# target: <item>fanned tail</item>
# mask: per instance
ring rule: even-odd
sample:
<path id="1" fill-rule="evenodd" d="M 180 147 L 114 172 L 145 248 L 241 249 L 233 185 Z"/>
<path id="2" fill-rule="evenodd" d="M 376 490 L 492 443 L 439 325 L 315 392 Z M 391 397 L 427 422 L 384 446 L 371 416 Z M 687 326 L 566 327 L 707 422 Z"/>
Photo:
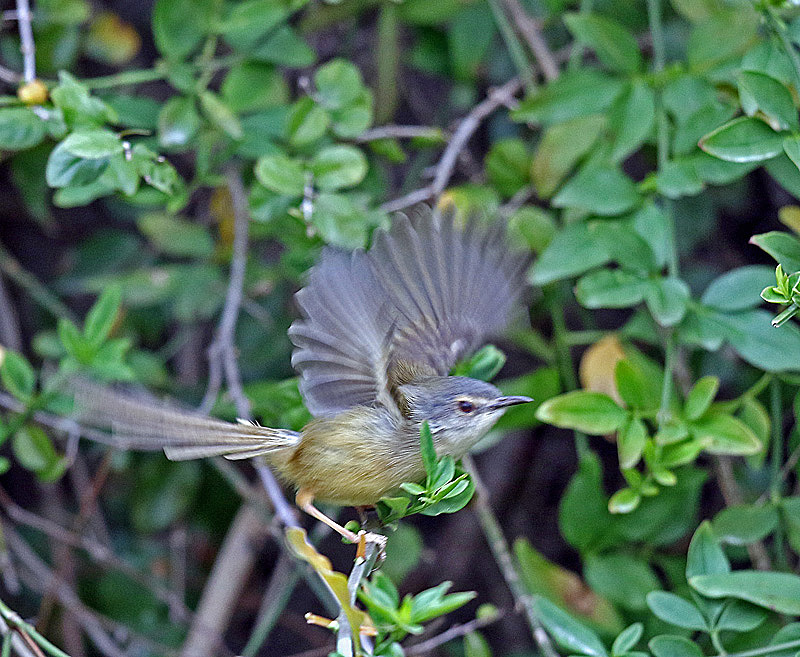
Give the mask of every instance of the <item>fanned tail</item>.
<path id="1" fill-rule="evenodd" d="M 301 435 L 294 431 L 264 427 L 242 419 L 237 423 L 230 423 L 154 401 L 144 401 L 127 394 L 83 380 L 72 380 L 69 385 L 74 394 L 76 411 L 79 421 L 99 428 L 110 429 L 119 447 L 125 449 L 148 450 L 163 450 L 170 460 L 186 460 L 216 456 L 223 456 L 229 459 L 247 459 L 294 447 L 298 444 Z"/>

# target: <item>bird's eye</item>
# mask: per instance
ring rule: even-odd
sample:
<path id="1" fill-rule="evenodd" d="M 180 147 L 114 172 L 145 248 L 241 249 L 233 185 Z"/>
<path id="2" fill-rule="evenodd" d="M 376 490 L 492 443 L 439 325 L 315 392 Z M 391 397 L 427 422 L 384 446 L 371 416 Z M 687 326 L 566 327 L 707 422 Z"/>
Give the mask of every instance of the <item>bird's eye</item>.
<path id="1" fill-rule="evenodd" d="M 465 400 L 459 400 L 458 403 L 459 410 L 465 413 L 471 413 L 474 409 L 474 405 L 472 402 Z"/>

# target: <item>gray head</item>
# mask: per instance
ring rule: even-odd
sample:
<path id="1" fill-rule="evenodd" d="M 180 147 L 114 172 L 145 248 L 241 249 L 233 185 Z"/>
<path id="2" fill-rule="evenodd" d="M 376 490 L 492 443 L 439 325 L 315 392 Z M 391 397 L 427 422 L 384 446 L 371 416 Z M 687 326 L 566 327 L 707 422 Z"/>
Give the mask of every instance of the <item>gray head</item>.
<path id="1" fill-rule="evenodd" d="M 419 378 L 412 383 L 401 386 L 400 391 L 408 403 L 411 421 L 420 426 L 424 420 L 428 422 L 439 452 L 451 454 L 457 458 L 463 455 L 484 436 L 509 406 L 534 401 L 530 398 L 522 396 L 503 396 L 500 390 L 491 384 L 467 377 L 453 376 Z"/>

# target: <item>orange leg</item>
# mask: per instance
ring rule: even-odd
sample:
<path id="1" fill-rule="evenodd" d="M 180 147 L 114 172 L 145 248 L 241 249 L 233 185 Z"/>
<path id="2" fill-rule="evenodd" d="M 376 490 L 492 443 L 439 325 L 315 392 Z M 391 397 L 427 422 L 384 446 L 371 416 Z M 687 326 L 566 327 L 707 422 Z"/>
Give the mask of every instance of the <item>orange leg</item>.
<path id="1" fill-rule="evenodd" d="M 342 526 L 327 516 L 313 505 L 314 494 L 306 489 L 300 489 L 296 496 L 296 503 L 298 507 L 316 519 L 332 528 L 335 531 L 353 543 L 359 543 L 359 535 L 356 534 Z"/>

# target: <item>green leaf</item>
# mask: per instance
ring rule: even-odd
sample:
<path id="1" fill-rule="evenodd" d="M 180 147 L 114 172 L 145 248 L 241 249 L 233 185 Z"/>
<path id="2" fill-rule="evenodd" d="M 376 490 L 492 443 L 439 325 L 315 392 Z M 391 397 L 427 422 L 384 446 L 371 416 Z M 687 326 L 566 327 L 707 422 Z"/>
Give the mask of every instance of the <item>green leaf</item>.
<path id="1" fill-rule="evenodd" d="M 526 146 L 522 140 L 515 138 L 499 140 L 493 144 L 488 153 L 485 160 L 485 166 L 488 178 L 493 185 L 504 197 L 511 197 L 527 184 L 529 179 L 530 159 Z"/>
<path id="2" fill-rule="evenodd" d="M 297 160 L 293 159 L 281 153 L 260 157 L 255 166 L 255 175 L 259 182 L 267 188 L 277 193 L 299 197 L 303 195 L 305 187 L 305 174 L 302 164 Z"/>
<path id="3" fill-rule="evenodd" d="M 617 168 L 612 166 L 592 164 L 583 168 L 564 185 L 552 201 L 553 207 L 567 207 L 580 209 L 603 216 L 618 215 L 631 210 L 640 202 L 641 198 L 634 182 Z"/>
<path id="4" fill-rule="evenodd" d="M 158 117 L 158 142 L 163 147 L 168 148 L 189 146 L 200 127 L 200 118 L 196 108 L 194 99 L 190 97 L 176 96 L 167 101 L 162 107 Z"/>
<path id="5" fill-rule="evenodd" d="M 40 427 L 32 425 L 25 425 L 15 433 L 12 442 L 12 446 L 15 457 L 23 467 L 34 472 L 44 472 L 51 468 L 59 459 L 50 439 Z"/>
<path id="6" fill-rule="evenodd" d="M 464 657 L 492 657 L 492 651 L 487 641 L 481 634 L 476 631 L 472 631 L 464 636 L 463 643 Z"/>
<path id="7" fill-rule="evenodd" d="M 696 420 L 706 413 L 716 396 L 719 386 L 719 378 L 712 376 L 705 376 L 698 381 L 693 387 L 686 399 L 684 407 L 684 415 L 689 420 Z"/>
<path id="8" fill-rule="evenodd" d="M 716 5 L 707 19 L 696 24 L 689 37 L 687 51 L 690 69 L 700 72 L 705 72 L 729 59 L 744 53 L 755 41 L 760 20 L 759 15 L 750 5 L 720 7 Z"/>
<path id="9" fill-rule="evenodd" d="M 677 278 L 669 277 L 663 277 L 650 281 L 645 294 L 645 301 L 653 317 L 659 325 L 666 327 L 673 326 L 681 321 L 686 311 L 690 296 L 690 291 L 685 282 Z"/>
<path id="10" fill-rule="evenodd" d="M 724 311 L 738 311 L 747 309 L 761 305 L 758 296 L 763 288 L 774 283 L 774 271 L 770 267 L 763 265 L 750 265 L 737 268 L 723 274 L 711 282 L 701 297 L 701 302 L 709 307 Z M 800 243 L 797 250 L 800 258 Z"/>
<path id="11" fill-rule="evenodd" d="M 655 657 L 703 657 L 703 653 L 695 643 L 686 638 L 681 636 L 665 635 L 660 635 L 653 638 L 648 644 L 649 648 Z"/>
<path id="12" fill-rule="evenodd" d="M 82 186 L 95 182 L 102 174 L 108 166 L 110 159 L 84 159 L 74 155 L 67 150 L 62 142 L 53 149 L 48 159 L 45 171 L 45 178 L 50 187 Z"/>
<path id="13" fill-rule="evenodd" d="M 283 22 L 289 15 L 287 8 L 280 3 L 273 0 L 246 0 L 235 5 L 220 26 L 220 31 L 228 44 L 238 51 L 251 51 L 263 43 L 279 24 Z"/>
<path id="14" fill-rule="evenodd" d="M 459 363 L 453 371 L 453 375 L 466 376 L 484 381 L 490 381 L 499 373 L 506 361 L 506 357 L 504 353 L 494 345 L 489 344 L 480 349 L 466 361 Z"/>
<path id="15" fill-rule="evenodd" d="M 364 179 L 368 167 L 366 159 L 361 150 L 353 146 L 347 145 L 336 145 L 323 148 L 313 157 L 310 163 L 310 168 L 314 175 L 314 184 L 319 188 L 326 191 L 332 191 L 357 185 Z"/>
<path id="16" fill-rule="evenodd" d="M 554 81 L 539 89 L 521 101 L 518 107 L 511 114 L 512 119 L 519 122 L 529 122 L 547 124 L 558 123 L 579 117 L 602 113 L 609 107 L 624 89 L 625 83 L 621 80 L 602 73 L 592 68 L 580 68 L 574 71 L 566 71 Z"/>
<path id="17" fill-rule="evenodd" d="M 8 391 L 23 403 L 28 403 L 32 397 L 36 380 L 36 374 L 26 358 L 17 352 L 0 349 L 0 380 Z"/>
<path id="18" fill-rule="evenodd" d="M 686 576 L 687 580 L 697 576 L 706 575 L 716 575 L 725 574 L 731 571 L 730 564 L 715 535 L 709 521 L 704 521 L 694 533 L 688 550 L 686 568 Z"/>
<path id="19" fill-rule="evenodd" d="M 322 192 L 317 195 L 311 220 L 313 224 L 325 242 L 347 249 L 364 248 L 371 229 L 382 222 L 384 217 L 381 213 L 368 211 L 363 207 L 355 203 L 353 195 Z"/>
<path id="20" fill-rule="evenodd" d="M 227 106 L 235 113 L 251 112 L 267 109 L 285 104 L 289 99 L 289 94 L 286 82 L 280 72 L 272 65 L 260 62 L 245 61 L 231 67 L 222 84 L 220 90 L 223 99 Z"/>
<path id="21" fill-rule="evenodd" d="M 428 480 L 428 488 L 435 477 L 437 464 L 437 458 L 429 425 L 426 420 L 422 425 L 420 432 L 420 437 L 421 453 Z"/>
<path id="22" fill-rule="evenodd" d="M 567 225 L 556 233 L 552 240 L 535 262 L 529 273 L 529 280 L 536 285 L 541 285 L 580 274 L 609 261 L 610 257 L 605 251 L 598 237 L 591 232 L 586 222 L 577 222 Z"/>
<path id="23" fill-rule="evenodd" d="M 596 14 L 582 12 L 564 14 L 564 22 L 576 40 L 594 50 L 602 63 L 613 70 L 625 73 L 633 73 L 642 68 L 642 57 L 637 43 L 633 35 L 615 20 Z"/>
<path id="24" fill-rule="evenodd" d="M 643 635 L 644 627 L 642 623 L 637 622 L 630 625 L 617 636 L 612 645 L 612 654 L 615 657 L 620 657 L 633 649 L 639 641 Z"/>
<path id="25" fill-rule="evenodd" d="M 782 266 L 783 270 L 789 273 L 800 271 L 800 240 L 796 237 L 784 231 L 771 231 L 766 233 L 755 235 L 749 241 L 765 251 L 777 261 Z"/>
<path id="26" fill-rule="evenodd" d="M 369 90 L 365 89 L 355 102 L 341 109 L 330 111 L 332 122 L 331 131 L 337 136 L 344 139 L 352 139 L 359 136 L 373 123 L 373 96 Z M 371 147 L 382 144 L 385 150 L 396 158 L 397 154 L 387 145 L 391 143 L 397 144 L 391 140 L 383 141 L 377 140 L 370 143 Z M 397 149 L 402 156 L 400 160 L 405 158 L 403 151 L 397 145 Z"/>
<path id="27" fill-rule="evenodd" d="M 201 108 L 208 119 L 223 132 L 232 139 L 237 140 L 243 138 L 243 132 L 241 124 L 238 118 L 233 112 L 217 95 L 210 91 L 206 90 L 199 95 L 200 104 Z"/>
<path id="28" fill-rule="evenodd" d="M 537 598 L 533 604 L 537 615 L 542 624 L 557 645 L 572 653 L 594 657 L 607 657 L 607 652 L 602 642 L 595 632 L 576 620 L 551 602 L 543 598 Z"/>
<path id="29" fill-rule="evenodd" d="M 647 429 L 643 421 L 638 418 L 632 417 L 623 427 L 619 432 L 617 439 L 617 443 L 619 463 L 621 469 L 633 468 L 639 461 L 647 439 L 648 435 Z"/>
<path id="30" fill-rule="evenodd" d="M 566 541 L 580 551 L 585 552 L 596 546 L 608 530 L 611 519 L 607 507 L 607 498 L 603 490 L 601 465 L 597 456 L 592 452 L 580 461 L 577 472 L 573 475 L 561 500 L 559 511 L 559 527 Z"/>
<path id="31" fill-rule="evenodd" d="M 800 329 L 792 323 L 785 324 L 779 329 L 772 328 L 772 315 L 762 309 L 733 314 L 719 314 L 714 316 L 715 323 L 723 329 L 726 338 L 743 359 L 759 368 L 772 372 L 777 372 L 800 369 Z"/>
<path id="32" fill-rule="evenodd" d="M 706 135 L 700 140 L 699 145 L 702 150 L 725 161 L 742 163 L 747 162 L 758 162 L 770 159 L 783 151 L 783 135 L 774 131 L 765 123 L 757 118 L 747 117 L 739 117 L 727 123 Z"/>
<path id="33" fill-rule="evenodd" d="M 651 376 L 628 359 L 617 362 L 614 368 L 614 380 L 616 388 L 620 396 L 627 406 L 638 411 L 650 411 L 657 410 L 660 404 L 660 384 L 656 385 Z"/>
<path id="34" fill-rule="evenodd" d="M 317 98 L 324 107 L 331 110 L 341 109 L 357 101 L 365 89 L 361 73 L 357 67 L 348 60 L 337 58 L 328 62 L 317 70 L 314 75 L 314 80 L 317 91 Z"/>
<path id="35" fill-rule="evenodd" d="M 155 213 L 148 213 L 140 216 L 137 223 L 139 229 L 158 250 L 164 253 L 180 257 L 209 258 L 214 252 L 214 243 L 213 239 L 205 227 L 169 214 Z"/>
<path id="36" fill-rule="evenodd" d="M 778 511 L 770 504 L 761 506 L 749 505 L 732 506 L 722 510 L 715 517 L 713 521 L 714 534 L 722 541 L 734 545 L 746 545 L 765 538 L 776 529 L 779 521 Z"/>
<path id="37" fill-rule="evenodd" d="M 619 605 L 630 610 L 646 610 L 646 596 L 659 587 L 659 582 L 652 570 L 645 560 L 620 552 L 612 552 L 603 554 L 590 554 L 585 556 L 584 569 L 584 577 L 593 590 Z"/>
<path id="38" fill-rule="evenodd" d="M 587 308 L 621 308 L 633 306 L 641 302 L 649 288 L 649 282 L 639 276 L 622 269 L 601 269 L 585 275 L 579 280 L 575 288 L 575 295 L 579 303 Z"/>
<path id="39" fill-rule="evenodd" d="M 647 83 L 641 80 L 633 80 L 625 93 L 619 97 L 609 111 L 609 127 L 614 136 L 613 146 L 610 157 L 611 161 L 616 163 L 622 161 L 639 148 L 652 132 L 655 121 L 655 92 Z"/>
<path id="40" fill-rule="evenodd" d="M 604 117 L 596 115 L 578 117 L 550 126 L 543 132 L 532 161 L 530 176 L 539 196 L 543 198 L 549 198 L 582 157 L 588 153 L 602 132 L 606 124 Z"/>
<path id="41" fill-rule="evenodd" d="M 656 183 L 658 191 L 666 197 L 672 199 L 676 199 L 686 196 L 694 196 L 703 190 L 704 184 L 699 174 L 694 159 L 682 158 L 666 162 L 659 170 L 656 176 Z"/>
<path id="42" fill-rule="evenodd" d="M 691 430 L 696 440 L 702 444 L 705 451 L 716 454 L 743 455 L 757 454 L 762 448 L 762 444 L 752 430 L 740 420 L 732 416 L 724 414 L 714 414 L 698 420 L 691 425 Z"/>
<path id="43" fill-rule="evenodd" d="M 122 152 L 123 148 L 122 143 L 118 135 L 108 130 L 82 130 L 71 133 L 60 145 L 67 152 L 79 158 L 92 160 L 108 158 Z"/>
<path id="44" fill-rule="evenodd" d="M 316 142 L 324 136 L 330 123 L 330 117 L 327 111 L 308 96 L 295 102 L 289 115 L 288 130 L 290 144 L 296 146 L 304 146 Z"/>
<path id="45" fill-rule="evenodd" d="M 83 334 L 89 344 L 97 348 L 108 338 L 119 311 L 121 303 L 121 288 L 117 285 L 113 285 L 106 288 L 89 311 L 86 317 Z"/>
<path id="46" fill-rule="evenodd" d="M 0 108 L 0 150 L 24 150 L 34 147 L 44 139 L 47 133 L 45 122 L 41 119 L 29 108 L 13 107 L 9 108 Z"/>
<path id="47" fill-rule="evenodd" d="M 647 604 L 655 615 L 662 620 L 670 624 L 687 629 L 706 631 L 708 626 L 704 618 L 696 606 L 678 595 L 663 591 L 654 591 L 647 594 Z"/>
<path id="48" fill-rule="evenodd" d="M 458 592 L 445 595 L 446 591 L 452 586 L 452 582 L 446 581 L 433 588 L 425 590 L 413 597 L 411 605 L 411 623 L 424 623 L 459 608 L 476 597 L 476 592 Z"/>
<path id="49" fill-rule="evenodd" d="M 508 220 L 508 238 L 510 243 L 525 245 L 536 254 L 540 254 L 551 242 L 556 232 L 555 222 L 551 213 L 538 207 L 530 206 L 524 206 L 515 212 Z"/>
<path id="50" fill-rule="evenodd" d="M 157 0 L 153 9 L 152 20 L 153 33 L 157 48 L 166 59 L 177 60 L 183 59 L 197 48 L 209 29 L 213 12 L 214 3 L 210 0 Z"/>
<path id="51" fill-rule="evenodd" d="M 613 514 L 627 514 L 633 512 L 641 504 L 641 494 L 630 488 L 624 488 L 619 490 L 611 496 L 608 505 L 608 511 Z"/>
<path id="52" fill-rule="evenodd" d="M 747 632 L 751 631 L 763 623 L 767 616 L 767 613 L 758 607 L 748 603 L 738 600 L 731 600 L 724 607 L 720 615 L 715 624 L 715 628 L 719 630 L 730 630 L 740 632 Z"/>
<path id="53" fill-rule="evenodd" d="M 689 584 L 700 594 L 713 598 L 731 597 L 747 601 L 757 605 L 777 612 L 794 616 L 800 615 L 800 576 L 788 573 L 762 571 L 742 570 L 723 574 L 694 576 L 689 578 Z"/>
<path id="54" fill-rule="evenodd" d="M 783 151 L 800 171 L 800 136 L 796 135 L 790 135 L 783 139 L 782 145 Z"/>
<path id="55" fill-rule="evenodd" d="M 761 72 L 753 71 L 740 71 L 737 77 L 741 105 L 746 114 L 752 117 L 759 111 L 763 113 L 771 127 L 775 130 L 798 129 L 798 114 L 789 89 L 779 81 Z"/>
<path id="56" fill-rule="evenodd" d="M 259 46 L 250 52 L 250 58 L 279 65 L 293 67 L 304 67 L 309 66 L 315 61 L 315 53 L 303 39 L 288 25 L 280 25 L 272 33 L 264 44 Z"/>
<path id="57" fill-rule="evenodd" d="M 593 435 L 601 435 L 611 433 L 619 429 L 624 424 L 628 417 L 628 413 L 620 407 L 608 395 L 590 391 L 577 390 L 557 396 L 546 401 L 537 409 L 536 416 L 540 421 L 549 423 L 559 427 L 573 429 Z"/>

